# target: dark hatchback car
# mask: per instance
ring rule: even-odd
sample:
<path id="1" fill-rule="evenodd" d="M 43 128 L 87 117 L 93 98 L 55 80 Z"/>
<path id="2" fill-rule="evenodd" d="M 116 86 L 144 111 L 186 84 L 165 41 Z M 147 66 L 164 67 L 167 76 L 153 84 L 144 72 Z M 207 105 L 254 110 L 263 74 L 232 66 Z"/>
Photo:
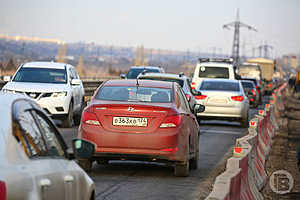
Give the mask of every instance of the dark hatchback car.
<path id="1" fill-rule="evenodd" d="M 253 106 L 255 109 L 258 105 L 259 103 L 259 93 L 253 81 L 249 80 L 241 80 L 244 91 L 250 102 L 250 105 L 254 105 Z"/>
<path id="2" fill-rule="evenodd" d="M 264 86 L 262 85 L 262 81 L 255 78 L 247 77 L 242 77 L 241 80 L 245 80 L 252 81 L 255 85 L 255 87 L 257 92 L 258 100 L 259 98 L 258 104 L 262 104 L 262 98 L 264 94 Z"/>
<path id="3" fill-rule="evenodd" d="M 162 67 L 152 66 L 132 66 L 126 75 L 125 74 L 121 74 L 120 77 L 123 79 L 136 79 L 140 73 L 144 72 L 161 73 L 165 73 L 164 69 Z"/>
<path id="4" fill-rule="evenodd" d="M 96 145 L 96 151 L 93 157 L 81 160 L 80 161 L 81 166 L 87 170 L 91 169 L 93 161 L 100 163 L 107 163 L 111 160 L 136 160 L 173 163 L 176 166 L 174 172 L 176 176 L 188 176 L 190 168 L 195 170 L 198 166 L 199 152 L 199 141 L 200 129 L 196 117 L 191 113 L 188 102 L 180 85 L 174 82 L 170 82 L 136 79 L 138 80 L 110 80 L 103 83 L 97 90 L 92 98 L 91 103 L 83 110 L 82 119 L 79 129 L 78 137 L 88 140 Z M 196 112 L 204 111 L 204 106 L 197 104 L 195 107 Z"/>
<path id="5" fill-rule="evenodd" d="M 196 100 L 194 95 L 201 95 L 201 92 L 191 88 L 190 82 L 189 78 L 182 73 L 177 74 L 163 73 L 141 73 L 138 77 L 138 79 L 149 80 L 155 80 L 173 82 L 177 82 L 182 88 L 189 103 L 191 111 L 193 112 L 194 111 L 194 107 L 196 104 Z"/>

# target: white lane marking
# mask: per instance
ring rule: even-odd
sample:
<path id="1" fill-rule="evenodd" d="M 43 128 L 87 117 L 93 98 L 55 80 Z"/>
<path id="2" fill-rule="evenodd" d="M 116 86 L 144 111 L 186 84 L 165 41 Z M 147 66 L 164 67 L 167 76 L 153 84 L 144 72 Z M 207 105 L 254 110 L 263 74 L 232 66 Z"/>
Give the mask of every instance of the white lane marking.
<path id="1" fill-rule="evenodd" d="M 238 131 L 237 132 L 231 131 L 217 130 L 209 129 L 205 130 L 201 130 L 201 127 L 200 130 L 201 134 L 205 133 L 209 133 L 222 134 L 229 134 L 238 135 L 242 135 L 243 133 L 244 132 Z"/>

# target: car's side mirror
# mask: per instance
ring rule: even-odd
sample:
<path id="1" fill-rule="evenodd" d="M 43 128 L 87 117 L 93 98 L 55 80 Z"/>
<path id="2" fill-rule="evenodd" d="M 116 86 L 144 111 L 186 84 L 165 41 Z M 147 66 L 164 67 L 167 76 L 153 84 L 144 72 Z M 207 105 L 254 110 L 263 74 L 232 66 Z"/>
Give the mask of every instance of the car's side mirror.
<path id="1" fill-rule="evenodd" d="M 72 79 L 71 84 L 72 85 L 79 85 L 83 82 L 79 79 Z"/>
<path id="2" fill-rule="evenodd" d="M 95 145 L 92 143 L 86 140 L 80 139 L 73 139 L 72 141 L 72 145 L 75 158 L 80 159 L 87 159 L 91 158 L 94 154 L 95 150 Z"/>
<path id="3" fill-rule="evenodd" d="M 195 89 L 192 89 L 192 94 L 195 96 L 201 96 L 203 94 L 201 92 Z"/>
<path id="4" fill-rule="evenodd" d="M 120 74 L 120 78 L 123 79 L 127 78 L 126 77 L 126 75 L 124 74 Z"/>
<path id="5" fill-rule="evenodd" d="M 194 108 L 194 113 L 197 114 L 195 113 L 200 113 L 205 111 L 205 106 L 201 104 L 196 104 Z"/>

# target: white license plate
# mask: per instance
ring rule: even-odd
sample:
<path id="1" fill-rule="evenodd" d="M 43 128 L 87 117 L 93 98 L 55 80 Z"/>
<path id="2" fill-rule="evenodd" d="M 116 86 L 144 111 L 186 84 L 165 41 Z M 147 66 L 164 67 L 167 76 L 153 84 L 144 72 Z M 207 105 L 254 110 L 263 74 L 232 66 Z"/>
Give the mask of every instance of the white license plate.
<path id="1" fill-rule="evenodd" d="M 226 99 L 211 99 L 210 102 L 221 104 L 223 103 L 227 103 Z"/>
<path id="2" fill-rule="evenodd" d="M 147 125 L 147 118 L 141 118 L 125 117 L 113 117 L 113 122 L 112 122 L 114 126 L 131 126 L 146 127 Z"/>

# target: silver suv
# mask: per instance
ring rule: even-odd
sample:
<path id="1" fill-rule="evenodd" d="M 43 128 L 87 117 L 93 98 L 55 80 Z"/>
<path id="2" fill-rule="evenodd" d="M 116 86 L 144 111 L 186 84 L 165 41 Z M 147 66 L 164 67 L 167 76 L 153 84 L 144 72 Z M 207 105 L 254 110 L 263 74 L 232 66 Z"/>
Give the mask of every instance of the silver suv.
<path id="1" fill-rule="evenodd" d="M 84 103 L 84 91 L 83 84 L 73 66 L 68 64 L 52 62 L 29 62 L 31 63 L 26 63 L 20 66 L 10 82 L 5 85 L 2 90 L 8 93 L 21 93 L 30 97 L 36 101 L 52 118 L 62 120 L 62 127 L 72 127 L 74 121 L 75 125 L 80 124 L 81 113 Z"/>
<path id="2" fill-rule="evenodd" d="M 190 107 L 191 112 L 194 112 L 194 108 L 196 104 L 195 94 L 196 95 L 201 95 L 201 92 L 193 89 L 191 87 L 189 78 L 186 76 L 182 73 L 182 72 L 178 74 L 164 73 L 143 73 L 139 74 L 137 78 L 139 79 L 156 80 L 172 82 L 175 82 L 179 84 L 183 90 L 184 92 Z"/>
<path id="3" fill-rule="evenodd" d="M 136 79 L 140 73 L 144 72 L 147 71 L 145 72 L 158 73 L 165 73 L 164 69 L 162 67 L 150 66 L 132 66 L 126 75 L 125 74 L 121 74 L 120 77 L 123 79 Z"/>

